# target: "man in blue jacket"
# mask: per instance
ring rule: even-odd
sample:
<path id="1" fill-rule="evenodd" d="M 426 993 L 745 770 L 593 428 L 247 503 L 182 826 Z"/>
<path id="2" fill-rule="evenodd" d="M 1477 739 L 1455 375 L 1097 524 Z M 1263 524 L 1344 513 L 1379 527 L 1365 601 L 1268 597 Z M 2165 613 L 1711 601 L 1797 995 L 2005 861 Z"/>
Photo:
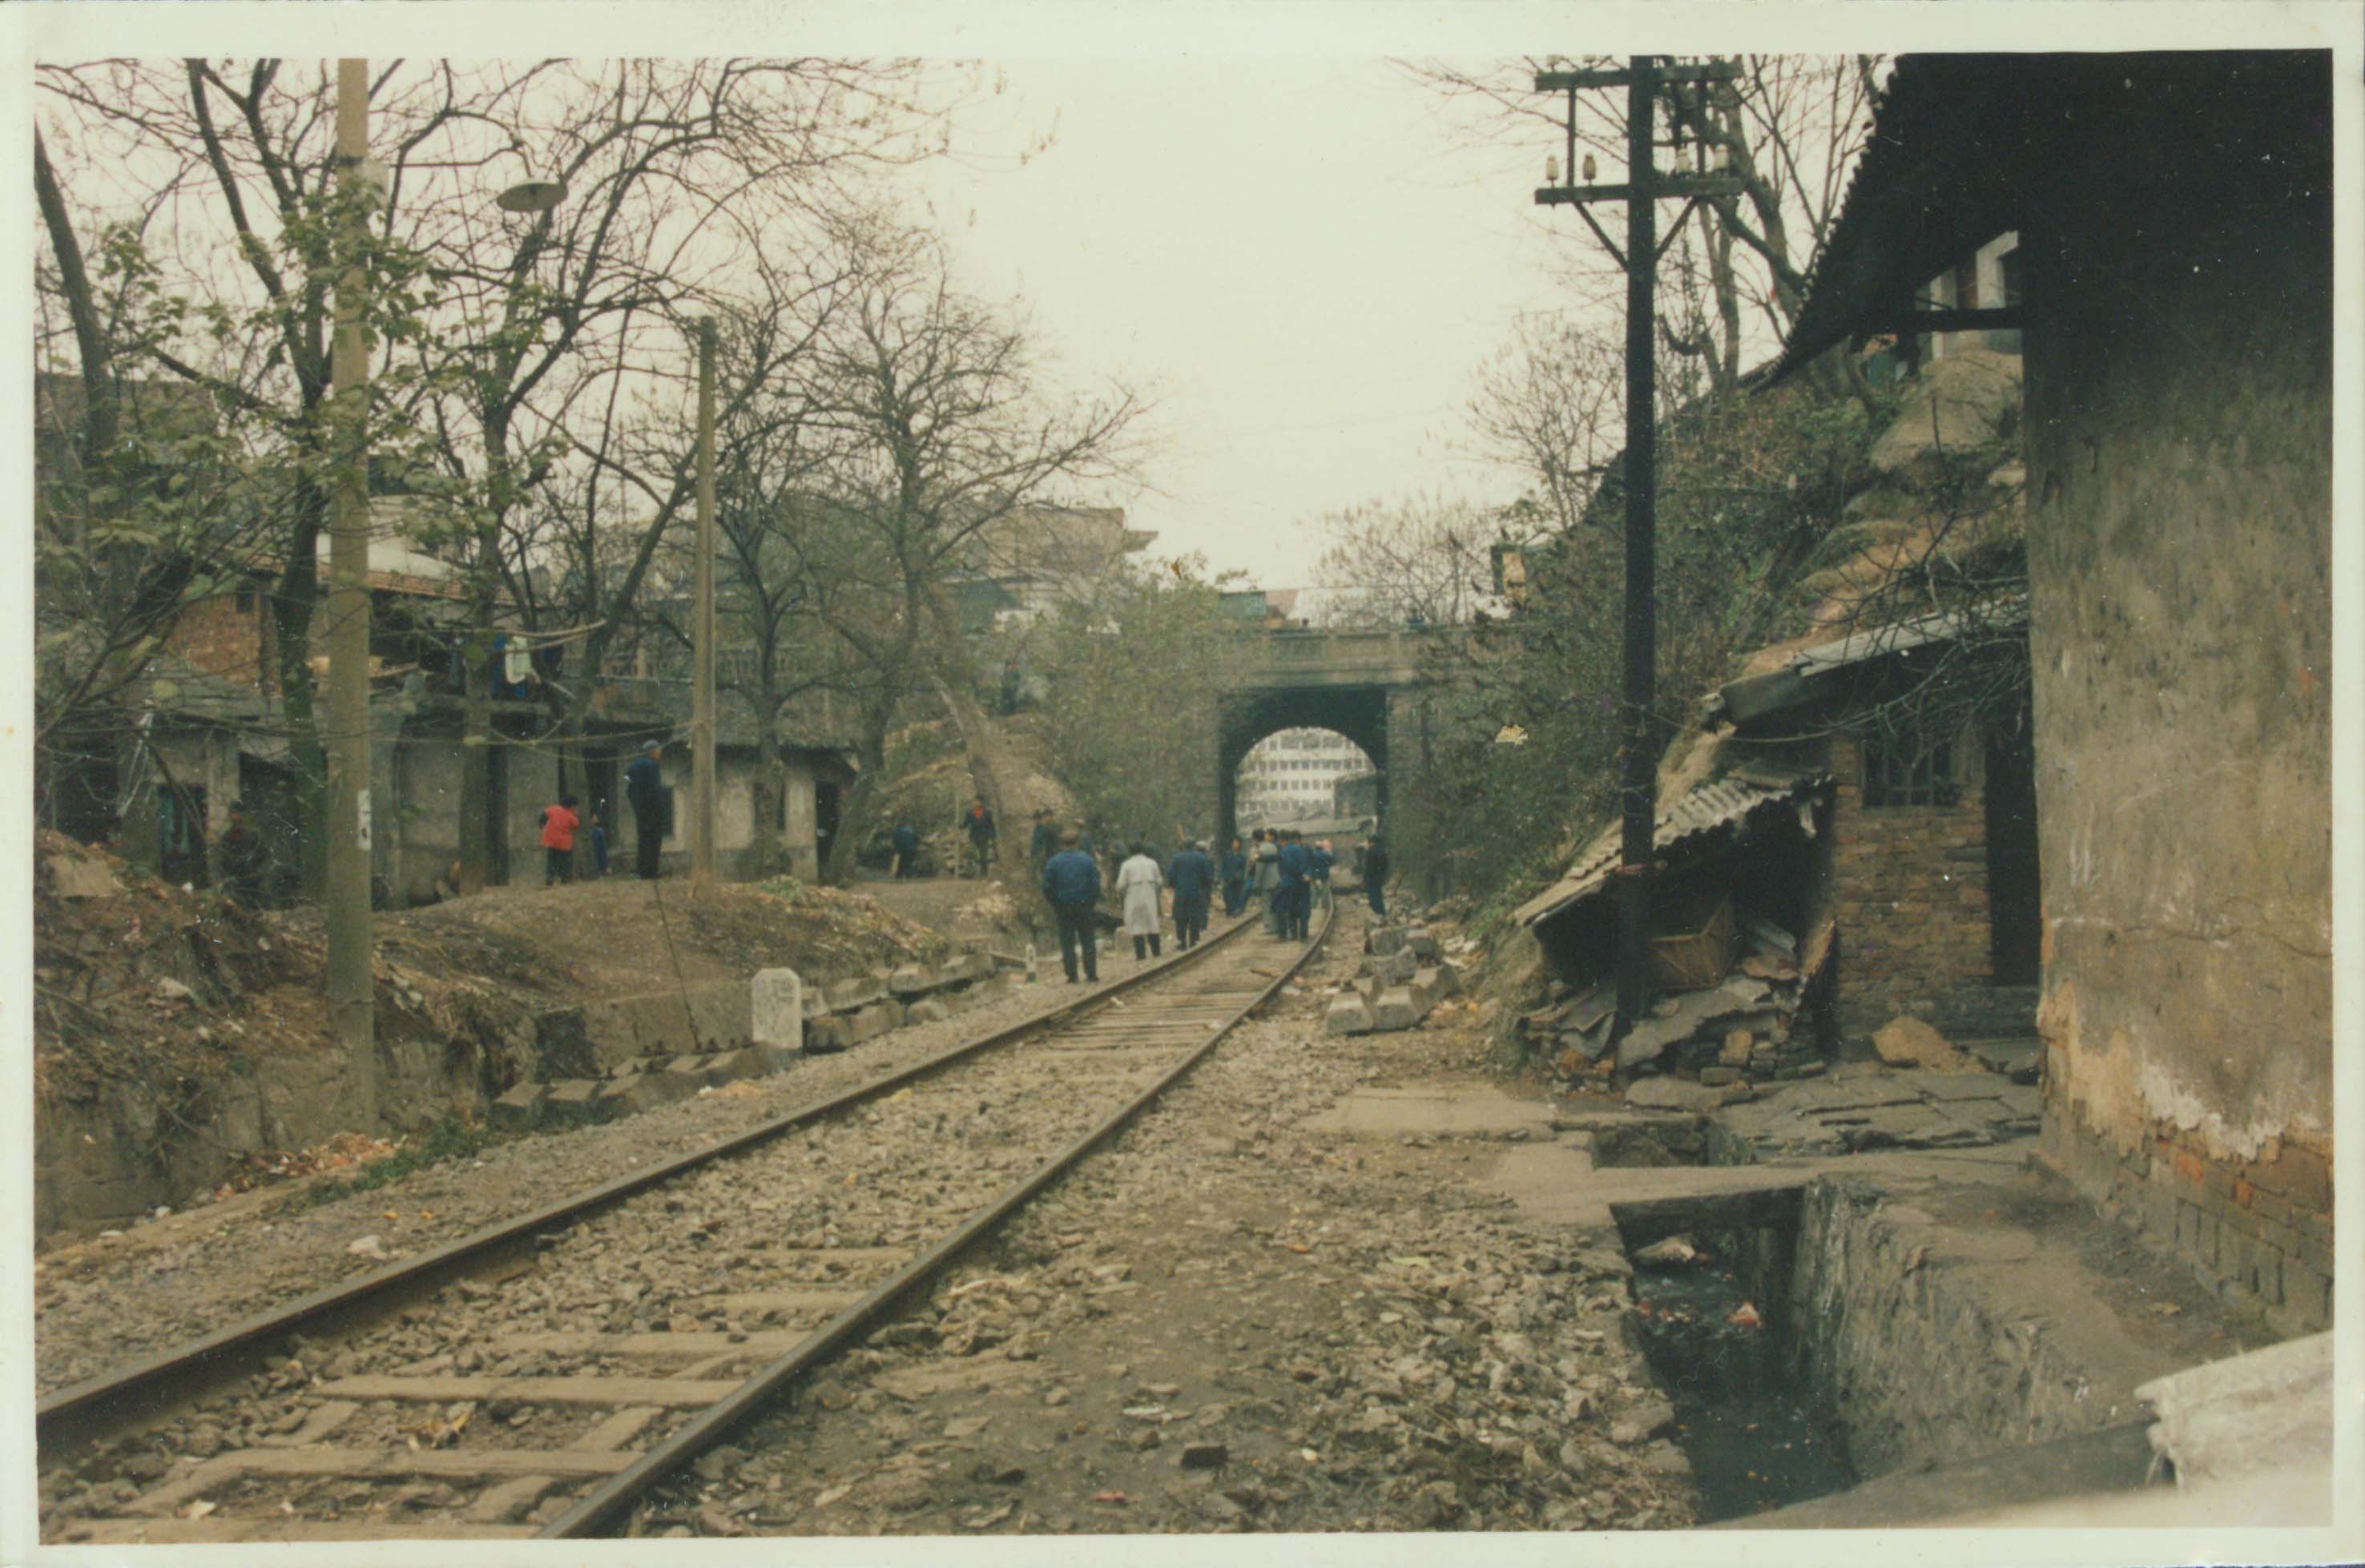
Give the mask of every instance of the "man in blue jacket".
<path id="1" fill-rule="evenodd" d="M 1194 946 L 1204 933 L 1207 923 L 1215 879 L 1215 865 L 1198 843 L 1188 843 L 1175 855 L 1168 870 L 1168 882 L 1173 892 L 1173 910 L 1178 948 L 1187 949 Z"/>
<path id="2" fill-rule="evenodd" d="M 1283 939 L 1308 940 L 1310 900 L 1309 881 L 1314 868 L 1314 857 L 1295 831 L 1286 831 L 1277 859 L 1279 884 L 1275 897 L 1281 916 Z"/>
<path id="3" fill-rule="evenodd" d="M 1081 944 L 1082 974 L 1087 982 L 1097 983 L 1096 906 L 1102 885 L 1100 871 L 1093 857 L 1078 848 L 1078 834 L 1071 830 L 1061 836 L 1061 850 L 1048 860 L 1042 872 L 1041 888 L 1054 913 L 1066 977 L 1070 983 L 1077 982 Z"/>
<path id="4" fill-rule="evenodd" d="M 1236 835 L 1222 858 L 1221 875 L 1225 899 L 1225 913 L 1227 917 L 1238 917 L 1242 912 L 1246 903 L 1248 866 L 1246 854 L 1240 839 Z"/>
<path id="5" fill-rule="evenodd" d="M 641 754 L 625 769 L 625 793 L 633 812 L 635 830 L 635 871 L 641 879 L 654 879 L 659 877 L 662 845 L 670 825 L 659 757 L 661 747 L 656 739 L 644 741 Z"/>

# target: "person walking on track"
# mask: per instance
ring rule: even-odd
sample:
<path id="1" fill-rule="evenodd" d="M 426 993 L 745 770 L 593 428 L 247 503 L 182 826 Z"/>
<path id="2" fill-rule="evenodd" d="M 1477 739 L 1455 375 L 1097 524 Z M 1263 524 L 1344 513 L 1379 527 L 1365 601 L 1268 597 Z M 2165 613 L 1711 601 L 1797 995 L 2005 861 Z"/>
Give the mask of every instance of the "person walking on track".
<path id="1" fill-rule="evenodd" d="M 1214 864 L 1199 844 L 1192 841 L 1176 853 L 1167 874 L 1173 891 L 1173 913 L 1178 947 L 1185 951 L 1196 945 L 1207 924 L 1215 878 Z"/>
<path id="2" fill-rule="evenodd" d="M 1361 879 L 1368 904 L 1374 918 L 1384 921 L 1386 917 L 1384 889 L 1389 869 L 1388 857 L 1381 838 L 1376 833 L 1367 837 L 1361 858 Z"/>
<path id="3" fill-rule="evenodd" d="M 1276 831 L 1260 828 L 1255 831 L 1251 859 L 1251 889 L 1260 902 L 1265 935 L 1277 936 L 1282 934 L 1279 901 L 1278 842 Z"/>
<path id="4" fill-rule="evenodd" d="M 1310 881 L 1314 865 L 1313 853 L 1301 842 L 1298 834 L 1287 831 L 1276 858 L 1279 885 L 1275 898 L 1282 911 L 1280 936 L 1283 939 L 1307 940 L 1311 893 Z"/>
<path id="5" fill-rule="evenodd" d="M 1248 863 L 1241 841 L 1236 834 L 1222 857 L 1221 871 L 1225 914 L 1228 918 L 1239 917 L 1246 904 Z"/>
<path id="6" fill-rule="evenodd" d="M 1078 834 L 1070 830 L 1060 837 L 1061 849 L 1046 861 L 1041 879 L 1041 888 L 1053 911 L 1066 978 L 1070 984 L 1079 979 L 1079 944 L 1084 980 L 1097 983 L 1096 909 L 1101 888 L 1100 870 L 1092 855 L 1078 847 Z"/>
<path id="7" fill-rule="evenodd" d="M 1160 954 L 1160 926 L 1159 893 L 1164 880 L 1156 860 L 1149 855 L 1144 841 L 1137 840 L 1131 845 L 1132 855 L 1120 866 L 1115 884 L 1122 904 L 1123 932 L 1132 938 L 1137 962 Z"/>
<path id="8" fill-rule="evenodd" d="M 894 854 L 893 877 L 898 879 L 908 879 L 917 875 L 916 865 L 919 842 L 917 832 L 908 822 L 899 822 L 891 834 L 891 843 Z"/>

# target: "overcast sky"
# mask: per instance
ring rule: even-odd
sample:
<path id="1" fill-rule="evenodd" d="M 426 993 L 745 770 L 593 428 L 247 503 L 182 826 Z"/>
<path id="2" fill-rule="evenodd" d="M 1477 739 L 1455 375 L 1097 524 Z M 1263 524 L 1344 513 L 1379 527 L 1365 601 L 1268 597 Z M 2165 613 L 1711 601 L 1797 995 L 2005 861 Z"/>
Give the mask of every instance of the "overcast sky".
<path id="1" fill-rule="evenodd" d="M 953 245 L 966 286 L 993 299 L 1020 296 L 1070 384 L 1120 376 L 1158 395 L 1149 493 L 1108 497 L 1159 536 L 1154 554 L 1204 553 L 1215 568 L 1242 568 L 1269 588 L 1308 584 L 1321 551 L 1318 514 L 1363 499 L 1439 490 L 1508 499 L 1517 484 L 1459 454 L 1459 413 L 1474 366 L 1508 335 L 1515 315 L 1560 304 L 1544 268 L 1549 246 L 1578 241 L 1538 221 L 1530 203 L 1550 139 L 1475 148 L 1452 129 L 1437 97 L 1379 60 L 1007 62 L 1003 93 L 975 119 L 971 145 L 1000 154 L 1056 120 L 1056 145 L 1020 167 L 1007 155 L 939 164 L 913 182 Z"/>

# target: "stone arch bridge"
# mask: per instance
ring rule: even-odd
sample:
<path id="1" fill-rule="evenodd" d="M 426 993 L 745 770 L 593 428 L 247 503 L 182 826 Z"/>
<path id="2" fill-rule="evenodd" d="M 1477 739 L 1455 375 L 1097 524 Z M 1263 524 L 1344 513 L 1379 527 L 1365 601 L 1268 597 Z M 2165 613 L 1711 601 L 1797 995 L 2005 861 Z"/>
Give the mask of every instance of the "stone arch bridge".
<path id="1" fill-rule="evenodd" d="M 1363 749 L 1378 773 L 1381 823 L 1400 868 L 1410 869 L 1418 857 L 1407 856 L 1400 787 L 1427 763 L 1432 734 L 1430 698 L 1435 674 L 1431 658 L 1455 633 L 1444 628 L 1324 630 L 1293 628 L 1268 632 L 1252 640 L 1252 654 L 1218 701 L 1217 833 L 1224 843 L 1237 832 L 1237 775 L 1249 750 L 1264 738 L 1289 728 L 1312 727 L 1336 731 Z"/>

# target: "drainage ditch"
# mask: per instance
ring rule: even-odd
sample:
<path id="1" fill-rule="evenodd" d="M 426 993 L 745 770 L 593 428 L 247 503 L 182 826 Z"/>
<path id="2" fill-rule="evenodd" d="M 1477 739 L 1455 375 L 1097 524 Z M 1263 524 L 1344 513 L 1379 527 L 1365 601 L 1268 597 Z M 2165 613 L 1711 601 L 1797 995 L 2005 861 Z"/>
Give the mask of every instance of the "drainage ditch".
<path id="1" fill-rule="evenodd" d="M 1694 1470 L 1703 1524 L 1734 1520 L 1846 1491 L 1878 1477 L 1961 1464 L 2064 1439 L 2085 1438 L 2126 1414 L 2093 1409 L 2080 1369 L 2055 1344 L 1947 1286 L 1883 1212 L 1905 1215 L 1870 1182 L 1829 1175 L 1786 1182 L 1772 1174 L 1763 1188 L 1611 1204 L 1634 1273 L 1634 1333 L 1676 1413 L 1672 1437 Z M 1700 1118 L 1676 1117 L 1594 1133 L 1596 1168 L 1747 1163 L 1719 1156 L 1717 1127 Z M 2122 1482 L 2141 1484 L 2140 1463 Z"/>

